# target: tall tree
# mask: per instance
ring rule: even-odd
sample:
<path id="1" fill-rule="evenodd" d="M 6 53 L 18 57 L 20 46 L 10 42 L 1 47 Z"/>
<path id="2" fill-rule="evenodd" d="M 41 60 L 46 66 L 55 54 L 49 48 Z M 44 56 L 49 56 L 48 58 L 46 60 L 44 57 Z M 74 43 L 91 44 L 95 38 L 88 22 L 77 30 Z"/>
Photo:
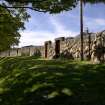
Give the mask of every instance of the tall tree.
<path id="1" fill-rule="evenodd" d="M 83 0 L 80 0 L 80 29 L 81 41 L 81 60 L 84 60 L 84 56 L 83 45 L 84 42 L 82 41 L 84 41 L 83 36 Z"/>
<path id="2" fill-rule="evenodd" d="M 5 5 L 6 4 L 0 4 L 0 51 L 6 50 L 10 48 L 12 47 L 10 46 L 18 45 L 19 41 L 20 35 L 19 31 L 25 29 L 24 25 L 24 21 L 28 19 L 29 16 L 24 8 L 18 9 L 10 9 L 12 10 L 1 7 Z"/>
<path id="3" fill-rule="evenodd" d="M 24 23 L 23 21 L 28 19 L 29 16 L 26 11 L 27 8 L 40 12 L 41 12 L 58 13 L 64 10 L 68 10 L 73 8 L 76 5 L 72 2 L 70 1 L 58 0 L 1 0 L 0 5 L 0 35 L 1 39 L 0 44 L 0 51 L 5 50 L 9 48 L 14 45 L 17 45 L 19 42 L 20 35 L 19 32 L 20 29 L 24 29 Z M 72 5 L 72 6 L 68 8 L 68 5 Z M 65 5 L 64 3 L 65 1 Z M 71 4 L 73 3 L 73 5 Z"/>

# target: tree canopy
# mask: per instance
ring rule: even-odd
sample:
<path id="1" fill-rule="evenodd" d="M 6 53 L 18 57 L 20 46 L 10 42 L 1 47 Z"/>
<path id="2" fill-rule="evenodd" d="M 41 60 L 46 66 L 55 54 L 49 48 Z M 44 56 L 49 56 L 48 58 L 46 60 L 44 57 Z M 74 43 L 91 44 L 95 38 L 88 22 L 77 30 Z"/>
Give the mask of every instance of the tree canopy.
<path id="1" fill-rule="evenodd" d="M 20 29 L 25 29 L 24 25 L 24 21 L 28 19 L 29 17 L 29 15 L 27 13 L 27 8 L 40 12 L 49 12 L 50 14 L 55 13 L 59 13 L 63 11 L 67 11 L 71 10 L 76 7 L 80 0 L 1 0 L 0 3 L 0 40 L 1 38 L 0 45 L 0 51 L 9 48 L 13 45 L 17 45 L 19 42 L 20 35 L 19 32 Z M 105 0 L 83 0 L 84 3 L 98 3 L 102 2 L 105 3 Z"/>
<path id="2" fill-rule="evenodd" d="M 20 6 L 26 5 L 30 4 L 30 7 L 33 7 L 30 9 L 34 9 L 35 11 L 42 12 L 57 13 L 61 12 L 62 11 L 66 10 L 66 11 L 71 9 L 76 6 L 78 0 L 3 0 L 6 1 L 10 4 L 12 4 L 12 6 L 16 7 L 17 5 Z"/>
<path id="3" fill-rule="evenodd" d="M 31 9 L 32 9 L 39 12 L 43 12 L 56 13 L 60 13 L 62 11 L 68 11 L 76 7 L 80 0 L 3 0 L 1 1 L 6 1 L 10 4 L 12 4 L 12 6 L 17 7 L 17 4 L 19 6 L 23 6 L 23 5 L 30 8 Z M 100 2 L 105 3 L 105 0 L 83 0 L 84 3 L 92 3 L 90 4 L 98 3 L 102 3 Z"/>
<path id="4" fill-rule="evenodd" d="M 20 30 L 24 30 L 25 29 L 24 25 L 24 21 L 28 19 L 29 16 L 24 8 L 18 9 L 8 9 L 1 7 L 6 4 L 0 4 L 0 51 L 6 50 L 10 48 L 12 47 L 10 46 L 13 46 L 18 45 L 20 37 L 21 36 L 19 32 Z"/>

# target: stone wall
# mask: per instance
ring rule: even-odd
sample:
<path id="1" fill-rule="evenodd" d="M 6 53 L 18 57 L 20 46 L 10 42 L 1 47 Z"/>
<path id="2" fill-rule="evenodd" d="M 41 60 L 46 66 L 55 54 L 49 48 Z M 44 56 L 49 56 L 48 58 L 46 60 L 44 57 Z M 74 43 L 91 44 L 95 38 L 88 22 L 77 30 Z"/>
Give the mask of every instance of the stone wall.
<path id="1" fill-rule="evenodd" d="M 7 51 L 0 52 L 0 57 L 9 57 L 22 56 L 33 56 L 40 53 L 41 52 L 41 46 L 24 46 L 26 47 L 18 48 L 14 48 Z M 40 54 L 40 55 L 41 55 L 42 54 Z"/>
<path id="2" fill-rule="evenodd" d="M 62 57 L 60 58 L 76 59 L 80 59 L 81 55 L 81 40 L 80 35 L 75 36 L 77 37 L 73 37 L 63 38 L 65 37 L 56 38 L 54 43 L 53 43 L 50 41 L 46 41 L 44 46 L 45 54 L 44 52 L 45 56 L 44 57 L 48 59 L 57 58 Z M 104 31 L 96 33 L 88 33 L 84 32 L 84 39 L 83 46 L 84 44 L 83 49 L 84 59 L 87 60 L 93 60 L 93 62 L 100 62 L 105 61 L 105 34 L 105 29 Z"/>
<path id="3" fill-rule="evenodd" d="M 26 46 L 21 48 L 17 48 L 2 52 L 0 54 L 1 57 L 14 56 L 34 56 L 32 55 L 37 56 L 39 53 L 42 58 L 50 59 L 57 58 L 62 57 L 60 58 L 76 59 L 80 59 L 81 51 L 81 40 L 80 35 L 75 36 L 77 37 L 69 37 L 65 38 L 63 37 L 57 38 L 56 37 L 55 42 L 47 41 L 44 43 L 44 46 Z M 101 31 L 103 32 L 95 33 L 88 33 L 84 32 L 84 44 L 83 42 L 84 46 L 83 45 L 84 53 L 83 51 L 85 60 L 90 60 L 90 59 L 92 60 L 99 59 L 97 60 L 104 59 L 105 53 L 104 55 L 105 49 L 105 31 Z M 102 55 L 101 53 L 102 51 Z"/>
<path id="4" fill-rule="evenodd" d="M 0 52 L 0 57 L 6 57 L 10 56 L 10 51 L 9 50 L 7 51 Z"/>
<path id="5" fill-rule="evenodd" d="M 54 43 L 53 43 L 50 41 L 46 41 L 44 45 L 44 49 L 43 49 L 45 53 L 44 52 L 44 57 L 49 59 L 62 57 L 72 59 L 70 58 L 75 59 L 80 59 L 80 54 L 81 44 L 80 35 L 79 35 L 75 37 L 71 37 L 63 38 L 65 37 L 56 38 Z M 88 59 L 87 57 L 89 56 L 89 52 L 91 53 L 93 41 L 95 40 L 95 33 L 88 33 L 90 34 L 84 33 L 84 58 L 87 59 Z M 90 39 L 89 41 L 89 37 L 90 35 Z"/>

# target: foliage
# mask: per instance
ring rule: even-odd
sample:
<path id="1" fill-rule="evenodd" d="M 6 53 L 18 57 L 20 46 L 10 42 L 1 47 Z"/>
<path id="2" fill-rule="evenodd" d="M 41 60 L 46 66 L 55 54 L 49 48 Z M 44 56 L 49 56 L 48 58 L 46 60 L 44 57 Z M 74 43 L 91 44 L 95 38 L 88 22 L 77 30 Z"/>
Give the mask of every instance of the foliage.
<path id="1" fill-rule="evenodd" d="M 14 9 L 10 10 L 2 7 L 3 3 L 2 6 L 0 3 L 0 40 L 1 38 L 0 43 L 0 51 L 6 50 L 12 47 L 13 46 L 18 45 L 19 41 L 20 35 L 19 31 L 22 30 L 26 29 L 25 28 L 24 25 L 24 21 L 28 19 L 29 17 L 29 16 L 26 11 L 27 10 L 21 10 L 23 9 L 19 10 L 21 9 L 16 10 Z"/>
<path id="2" fill-rule="evenodd" d="M 41 57 L 41 53 L 37 48 L 37 50 L 33 55 L 34 57 L 39 58 Z"/>
<path id="3" fill-rule="evenodd" d="M 13 5 L 14 6 L 18 6 L 16 5 L 20 3 L 20 7 L 23 3 L 23 5 L 29 5 L 27 4 L 31 3 L 32 7 L 35 11 L 44 12 L 54 13 L 58 13 L 62 11 L 66 10 L 66 11 L 71 9 L 76 6 L 78 0 L 15 0 L 17 1 L 11 0 L 4 0 L 6 1 Z"/>
<path id="4" fill-rule="evenodd" d="M 96 64 L 91 64 L 87 62 L 79 62 L 63 60 L 45 60 L 37 59 L 37 60 L 32 57 L 17 57 L 15 58 L 1 58 L 0 61 L 0 105 L 105 105 L 105 77 L 105 64 L 95 65 Z"/>
<path id="5" fill-rule="evenodd" d="M 20 28 L 24 29 L 24 23 L 19 21 L 21 20 L 20 19 L 12 16 L 4 9 L 2 8 L 0 8 L 0 13 L 2 14 L 2 13 L 6 15 L 1 15 L 0 16 L 0 40 L 1 38 L 0 45 L 0 51 L 4 50 L 11 47 L 11 45 L 17 45 L 19 41 L 20 36 L 19 32 L 18 32 Z"/>
<path id="6" fill-rule="evenodd" d="M 76 7 L 80 0 L 1 0 L 0 5 L 0 12 L 4 12 L 2 13 L 8 12 L 8 15 L 4 16 L 6 15 L 1 16 L 0 14 L 0 20 L 3 20 L 3 23 L 0 22 L 1 23 L 0 26 L 0 38 L 2 38 L 2 41 L 0 43 L 0 51 L 3 50 L 4 50 L 11 47 L 11 45 L 17 45 L 19 43 L 20 33 L 19 35 L 19 30 L 20 28 L 24 29 L 24 25 L 23 21 L 28 19 L 29 17 L 29 16 L 26 11 L 26 8 L 32 9 L 39 12 L 44 12 L 55 13 L 59 13 L 63 11 L 68 11 Z M 84 3 L 88 2 L 90 3 L 94 3 L 105 2 L 105 0 L 83 0 Z M 14 7 L 15 8 L 10 8 L 10 7 Z M 9 23 L 7 22 L 8 20 L 9 22 Z M 12 23 L 11 21 L 12 19 Z"/>
<path id="7" fill-rule="evenodd" d="M 14 45 L 17 45 L 19 42 L 20 35 L 19 33 L 19 29 L 24 29 L 24 21 L 27 20 L 28 20 L 29 16 L 27 13 L 27 8 L 40 12 L 48 12 L 52 14 L 53 13 L 59 13 L 63 11 L 68 11 L 76 7 L 80 0 L 1 0 L 0 3 L 0 14 L 1 12 L 5 13 L 5 11 L 8 15 L 4 16 L 6 15 L 0 15 L 0 20 L 3 20 L 3 23 L 0 22 L 0 39 L 2 39 L 2 41 L 0 43 L 0 51 L 3 50 L 7 49 Z M 83 0 L 84 3 L 98 3 L 102 2 L 105 3 L 105 0 Z M 12 23 L 11 21 L 12 19 Z M 15 8 L 12 8 L 13 7 Z"/>
<path id="8" fill-rule="evenodd" d="M 31 7 L 33 8 L 29 8 L 39 12 L 44 12 L 55 13 L 59 13 L 63 11 L 68 11 L 76 7 L 80 0 L 3 0 L 6 1 L 11 4 L 12 4 L 12 6 L 16 7 L 17 5 L 20 6 L 30 6 L 27 4 L 31 4 Z M 105 3 L 105 0 L 83 0 L 84 3 L 93 3 L 91 4 L 97 3 L 101 3 L 99 2 L 104 3 Z"/>

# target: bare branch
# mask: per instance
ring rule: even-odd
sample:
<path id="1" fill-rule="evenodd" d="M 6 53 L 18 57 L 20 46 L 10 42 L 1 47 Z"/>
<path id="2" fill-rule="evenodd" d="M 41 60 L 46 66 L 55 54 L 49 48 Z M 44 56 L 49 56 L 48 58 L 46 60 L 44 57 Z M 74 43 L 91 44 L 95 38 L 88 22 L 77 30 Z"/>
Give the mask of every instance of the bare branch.
<path id="1" fill-rule="evenodd" d="M 16 9 L 17 8 L 24 8 L 29 9 L 40 12 L 48 12 L 44 10 L 40 10 L 32 7 L 24 6 L 12 6 L 14 7 L 0 5 L 1 7 L 7 9 L 12 8 Z"/>

